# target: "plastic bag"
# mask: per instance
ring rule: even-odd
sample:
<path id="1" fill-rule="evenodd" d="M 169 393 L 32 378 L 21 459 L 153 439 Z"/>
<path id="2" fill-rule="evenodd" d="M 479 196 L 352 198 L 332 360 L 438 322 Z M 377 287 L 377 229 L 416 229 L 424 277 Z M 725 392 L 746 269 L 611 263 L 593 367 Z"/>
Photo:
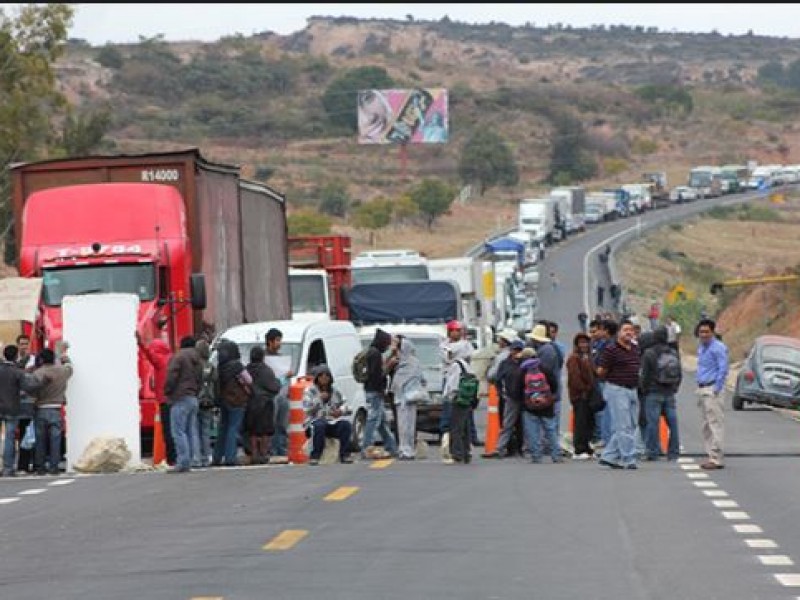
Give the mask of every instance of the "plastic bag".
<path id="1" fill-rule="evenodd" d="M 34 421 L 32 420 L 26 428 L 25 432 L 21 441 L 20 442 L 20 449 L 30 450 L 34 448 L 35 446 L 36 439 Z"/>

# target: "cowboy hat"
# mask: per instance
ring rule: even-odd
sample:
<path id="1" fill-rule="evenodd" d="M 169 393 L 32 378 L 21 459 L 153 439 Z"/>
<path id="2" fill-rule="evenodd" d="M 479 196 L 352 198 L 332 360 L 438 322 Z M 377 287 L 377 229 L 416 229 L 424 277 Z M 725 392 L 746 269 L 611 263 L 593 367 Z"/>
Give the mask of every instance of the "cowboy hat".
<path id="1" fill-rule="evenodd" d="M 516 331 L 510 328 L 505 328 L 498 333 L 498 338 L 502 339 L 510 344 L 519 338 Z"/>
<path id="2" fill-rule="evenodd" d="M 547 327 L 543 324 L 537 324 L 533 329 L 528 335 L 529 338 L 539 342 L 549 342 L 551 341 L 547 334 L 548 334 Z"/>

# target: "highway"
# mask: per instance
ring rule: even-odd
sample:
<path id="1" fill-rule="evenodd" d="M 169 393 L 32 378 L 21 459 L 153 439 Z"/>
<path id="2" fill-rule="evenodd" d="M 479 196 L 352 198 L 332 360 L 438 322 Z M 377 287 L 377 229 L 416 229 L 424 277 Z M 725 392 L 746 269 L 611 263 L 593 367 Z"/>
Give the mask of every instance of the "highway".
<path id="1" fill-rule="evenodd" d="M 698 412 L 688 372 L 678 401 L 683 453 L 681 463 L 647 462 L 638 471 L 610 471 L 590 461 L 534 465 L 523 459 L 486 460 L 478 458 L 470 465 L 443 465 L 434 446 L 427 459 L 401 463 L 391 461 L 322 466 L 271 466 L 205 470 L 183 475 L 152 474 L 0 479 L 0 543 L 5 550 L 0 569 L 0 597 L 17 600 L 64 599 L 292 599 L 370 600 L 461 599 L 613 600 L 626 599 L 745 600 L 800 597 L 800 510 L 797 506 L 800 445 L 799 424 L 787 416 L 768 410 L 727 411 L 727 469 L 706 474 L 697 468 L 702 459 Z M 615 234 L 620 245 L 637 221 L 630 219 L 590 230 L 549 252 L 541 273 L 556 270 L 561 276 L 558 290 L 541 289 L 541 316 L 560 322 L 568 346 L 585 300 L 585 264 L 597 263 L 595 257 L 583 258 Z M 719 203 L 747 200 L 740 196 L 673 207 L 641 216 L 643 230 Z"/>

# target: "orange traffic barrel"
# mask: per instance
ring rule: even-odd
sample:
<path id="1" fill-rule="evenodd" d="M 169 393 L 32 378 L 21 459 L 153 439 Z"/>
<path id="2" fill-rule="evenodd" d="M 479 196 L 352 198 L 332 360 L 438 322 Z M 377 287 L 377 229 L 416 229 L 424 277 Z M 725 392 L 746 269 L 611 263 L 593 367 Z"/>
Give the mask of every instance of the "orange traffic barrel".
<path id="1" fill-rule="evenodd" d="M 304 450 L 304 447 L 307 439 L 304 426 L 305 414 L 303 406 L 303 397 L 305 389 L 311 384 L 310 380 L 306 379 L 299 379 L 290 385 L 289 390 L 289 414 L 288 437 L 288 456 L 290 463 L 303 464 L 308 461 L 308 456 Z"/>
<path id="2" fill-rule="evenodd" d="M 485 442 L 484 455 L 497 451 L 497 445 L 500 433 L 499 404 L 499 397 L 497 388 L 494 384 L 490 384 L 488 389 L 487 412 L 487 422 L 485 436 Z"/>

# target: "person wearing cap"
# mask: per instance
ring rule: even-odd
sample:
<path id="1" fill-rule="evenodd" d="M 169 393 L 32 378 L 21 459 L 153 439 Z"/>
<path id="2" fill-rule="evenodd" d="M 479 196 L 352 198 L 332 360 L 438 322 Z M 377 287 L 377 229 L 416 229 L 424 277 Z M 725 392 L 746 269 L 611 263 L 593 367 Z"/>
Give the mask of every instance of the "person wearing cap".
<path id="1" fill-rule="evenodd" d="M 497 342 L 498 350 L 486 372 L 486 379 L 488 384 L 496 387 L 498 395 L 498 411 L 500 422 L 503 423 L 503 418 L 507 396 L 504 392 L 502 387 L 503 375 L 501 372 L 501 365 L 507 360 L 510 355 L 510 344 L 519 338 L 515 330 L 507 328 L 501 331 L 497 336 Z"/>
<path id="2" fill-rule="evenodd" d="M 521 396 L 518 387 L 521 380 L 520 368 L 521 354 L 525 347 L 524 341 L 515 338 L 508 347 L 509 353 L 508 358 L 501 364 L 500 386 L 502 390 L 502 395 L 505 399 L 505 409 L 501 417 L 502 426 L 497 445 L 496 451 L 484 454 L 484 458 L 504 458 L 510 455 L 509 446 L 515 433 L 518 433 L 521 423 L 521 414 L 522 408 L 520 400 Z"/>
<path id="3" fill-rule="evenodd" d="M 334 379 L 330 370 L 326 364 L 319 364 L 312 370 L 313 382 L 304 392 L 303 405 L 306 417 L 304 425 L 312 440 L 312 447 L 309 464 L 314 465 L 318 464 L 324 450 L 326 438 L 333 438 L 339 440 L 339 463 L 349 464 L 353 462 L 349 457 L 349 448 L 352 432 L 351 423 L 342 417 L 349 414 L 340 392 L 334 384 Z"/>
<path id="4" fill-rule="evenodd" d="M 367 377 L 364 387 L 368 412 L 364 435 L 364 446 L 361 450 L 362 459 L 376 456 L 374 449 L 370 450 L 376 431 L 380 434 L 383 444 L 383 452 L 393 457 L 397 455 L 397 443 L 387 422 L 385 400 L 388 381 L 387 374 L 395 368 L 399 359 L 397 352 L 393 351 L 390 357 L 384 360 L 383 354 L 390 348 L 392 341 L 392 335 L 378 327 L 366 355 Z"/>
<path id="5" fill-rule="evenodd" d="M 560 414 L 560 383 L 561 361 L 559 357 L 559 352 L 553 344 L 549 335 L 549 322 L 545 321 L 540 321 L 528 335 L 531 345 L 536 352 L 537 357 L 539 360 L 539 368 L 544 373 L 548 380 L 555 383 L 551 387 L 551 392 L 555 399 L 554 410 L 556 421 Z M 550 438 L 545 436 L 545 446 L 549 443 Z M 556 430 L 558 433 L 558 428 L 556 425 Z"/>
<path id="6" fill-rule="evenodd" d="M 449 437 L 448 435 L 449 451 L 448 455 L 443 455 L 443 459 L 446 464 L 471 462 L 471 449 L 470 418 L 473 412 L 473 408 L 456 405 L 455 400 L 459 390 L 459 383 L 462 373 L 474 373 L 470 363 L 474 349 L 468 340 L 461 340 L 451 345 L 450 351 L 451 361 L 444 372 L 443 401 L 449 404 L 450 410 Z"/>
<path id="7" fill-rule="evenodd" d="M 443 372 L 446 372 L 454 359 L 454 352 L 458 352 L 463 345 L 463 351 L 469 353 L 470 359 L 474 348 L 470 342 L 464 338 L 464 328 L 462 323 L 456 320 L 452 320 L 446 323 L 447 338 L 440 346 L 440 351 L 443 361 Z M 442 449 L 443 459 L 448 457 L 450 423 L 452 406 L 443 393 L 443 403 L 440 421 L 440 431 L 442 435 Z M 469 422 L 471 442 L 473 446 L 482 446 L 483 442 L 478 437 L 473 412 L 470 412 Z"/>

